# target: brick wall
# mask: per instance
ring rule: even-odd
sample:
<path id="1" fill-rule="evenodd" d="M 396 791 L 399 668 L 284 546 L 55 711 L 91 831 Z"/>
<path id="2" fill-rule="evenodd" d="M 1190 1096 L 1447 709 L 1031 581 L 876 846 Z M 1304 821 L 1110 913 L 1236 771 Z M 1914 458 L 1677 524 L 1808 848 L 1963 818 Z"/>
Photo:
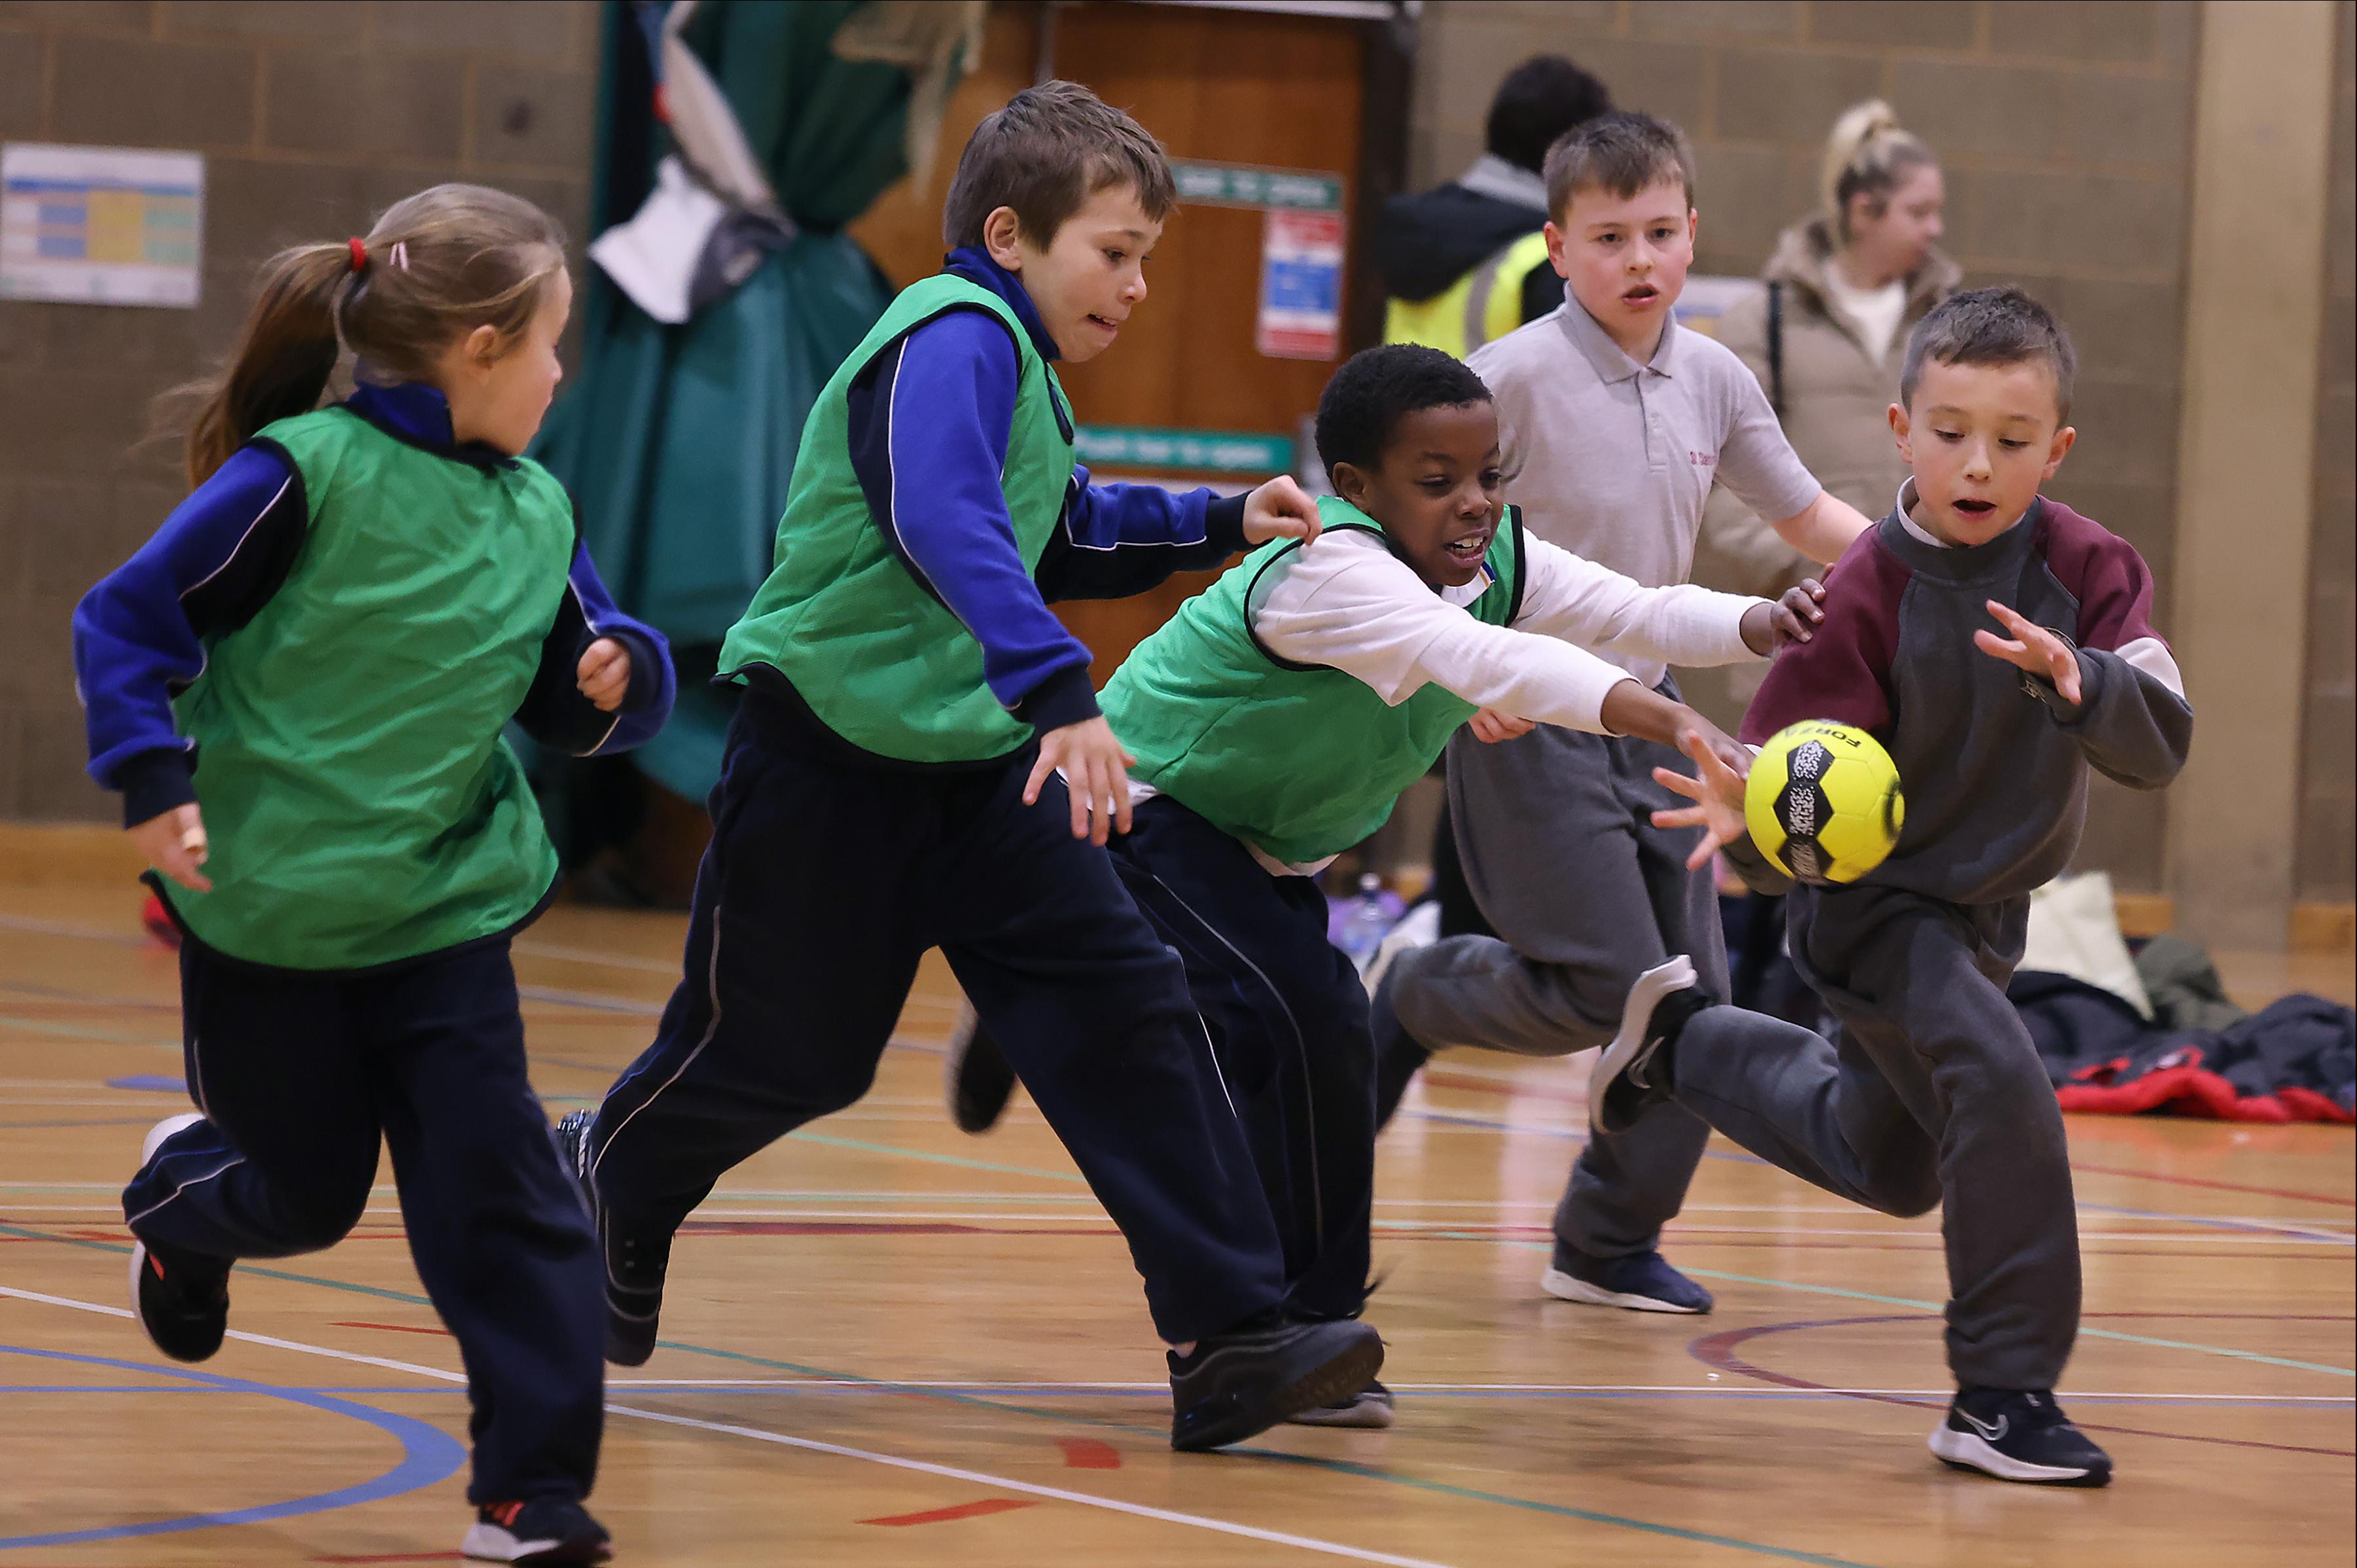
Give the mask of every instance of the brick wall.
<path id="1" fill-rule="evenodd" d="M 2302 750 L 2301 813 L 2296 886 L 2302 898 L 2346 902 L 2357 891 L 2357 682 L 2352 647 L 2357 640 L 2357 371 L 2352 371 L 2352 349 L 2357 348 L 2357 113 L 2352 113 L 2352 94 L 2357 92 L 2357 5 L 2343 0 L 2335 8 L 2338 65 L 2332 136 L 2324 344 L 2318 410 L 2314 532 L 2312 536 L 2307 702 Z"/>
<path id="2" fill-rule="evenodd" d="M 2182 284 L 2196 7 L 2181 1 L 2081 0 L 2077 3 L 1708 3 L 1705 0 L 1476 3 L 1439 0 L 1423 13 L 1414 110 L 1414 173 L 1420 184 L 1451 177 L 1481 151 L 1482 119 L 1497 80 L 1518 60 L 1541 50 L 1566 53 L 1605 79 L 1620 103 L 1673 118 L 1694 138 L 1700 170 L 1700 270 L 1749 275 L 1765 261 L 1779 230 L 1813 210 L 1822 139 L 1844 107 L 1879 95 L 1943 155 L 1950 182 L 1946 246 L 1975 283 L 2018 281 L 2057 309 L 2072 330 L 2083 358 L 2074 420 L 2082 438 L 2052 492 L 2134 541 L 2159 576 L 2165 627 L 2174 529 L 2174 450 L 2182 341 Z M 2160 886 L 2163 798 L 2102 786 L 2083 859 L 2141 890 Z M 2344 682 L 2340 736 L 2349 736 Z M 2344 596 L 2341 670 L 2347 669 Z"/>
<path id="3" fill-rule="evenodd" d="M 586 219 L 597 48 L 596 8 L 585 0 L 503 0 L 498 4 L 405 0 L 126 0 L 0 1 L 0 138 L 197 150 L 207 156 L 203 299 L 195 311 L 0 302 L 0 818 L 106 818 L 115 808 L 81 772 L 86 748 L 69 663 L 68 618 L 81 593 L 145 541 L 183 492 L 172 444 L 140 445 L 151 397 L 226 350 L 246 307 L 253 264 L 283 244 L 362 233 L 373 212 L 418 188 L 457 177 L 498 185 L 543 203 L 577 237 Z"/>

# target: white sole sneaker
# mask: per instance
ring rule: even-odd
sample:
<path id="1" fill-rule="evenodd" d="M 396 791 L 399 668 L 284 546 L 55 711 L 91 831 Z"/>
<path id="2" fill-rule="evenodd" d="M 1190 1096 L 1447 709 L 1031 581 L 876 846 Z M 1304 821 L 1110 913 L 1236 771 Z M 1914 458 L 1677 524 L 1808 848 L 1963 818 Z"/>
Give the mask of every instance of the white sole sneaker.
<path id="1" fill-rule="evenodd" d="M 1955 1430 L 1943 1423 L 1932 1433 L 1926 1444 L 1932 1455 L 1950 1466 L 1975 1470 L 2008 1481 L 2049 1484 L 2080 1482 L 2095 1473 L 2087 1467 L 2041 1466 L 2008 1456 L 1975 1434 Z"/>
<path id="2" fill-rule="evenodd" d="M 1381 941 L 1361 977 L 1371 997 L 1400 954 L 1431 944 L 1438 940 L 1440 911 L 1438 902 L 1429 900 L 1408 911 Z"/>
<path id="3" fill-rule="evenodd" d="M 144 1169 L 162 1144 L 182 1129 L 206 1120 L 199 1113 L 191 1112 L 178 1114 L 158 1121 L 144 1137 L 140 1156 L 140 1167 Z M 147 1249 L 135 1235 L 127 1275 L 130 1304 L 136 1320 L 140 1305 L 140 1280 L 147 1260 Z"/>
<path id="4" fill-rule="evenodd" d="M 1541 1288 L 1550 1295 L 1566 1301 L 1639 1311 L 1677 1315 L 1697 1315 L 1701 1309 L 1678 1305 L 1646 1295 L 1608 1291 L 1558 1270 L 1550 1267 L 1542 1276 Z"/>
<path id="5" fill-rule="evenodd" d="M 182 1129 L 204 1122 L 204 1115 L 195 1112 L 176 1114 L 156 1123 L 145 1136 L 140 1155 L 140 1164 L 143 1168 L 154 1156 L 162 1144 Z"/>
<path id="6" fill-rule="evenodd" d="M 1632 986 L 1625 1005 L 1619 1032 L 1601 1052 L 1592 1071 L 1588 1086 L 1588 1110 L 1592 1130 L 1599 1133 L 1611 1132 L 1601 1122 L 1606 1090 L 1647 1043 L 1647 1030 L 1654 1009 L 1671 993 L 1697 985 L 1697 974 L 1689 958 L 1679 954 L 1660 966 L 1643 972 Z"/>

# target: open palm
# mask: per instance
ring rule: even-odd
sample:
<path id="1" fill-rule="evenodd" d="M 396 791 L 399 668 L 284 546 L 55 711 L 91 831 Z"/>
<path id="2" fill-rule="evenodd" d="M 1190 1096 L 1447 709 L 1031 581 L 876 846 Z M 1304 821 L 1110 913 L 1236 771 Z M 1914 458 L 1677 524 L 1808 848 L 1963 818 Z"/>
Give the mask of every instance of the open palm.
<path id="1" fill-rule="evenodd" d="M 1652 812 L 1652 821 L 1659 828 L 1702 827 L 1706 836 L 1687 859 L 1687 868 L 1698 870 L 1708 864 L 1719 850 L 1747 835 L 1744 813 L 1745 772 L 1738 772 L 1696 732 L 1687 731 L 1679 736 L 1680 748 L 1698 766 L 1699 778 L 1664 768 L 1654 768 L 1656 782 L 1696 804 Z"/>

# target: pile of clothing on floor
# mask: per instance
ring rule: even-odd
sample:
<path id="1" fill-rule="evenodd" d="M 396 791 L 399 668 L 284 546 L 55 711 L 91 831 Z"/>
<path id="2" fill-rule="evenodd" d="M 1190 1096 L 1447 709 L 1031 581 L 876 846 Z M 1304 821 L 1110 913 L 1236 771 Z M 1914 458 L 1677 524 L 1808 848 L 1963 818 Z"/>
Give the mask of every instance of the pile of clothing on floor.
<path id="1" fill-rule="evenodd" d="M 2228 1000 L 2214 965 L 2201 948 L 2178 936 L 2158 936 L 2131 948 L 2119 932 L 2109 877 L 2092 874 L 2061 879 L 2033 896 L 2028 951 L 2007 991 L 2041 1053 L 2064 1111 L 2117 1114 L 2153 1112 L 2261 1122 L 2357 1122 L 2357 1016 L 2350 1008 L 2307 993 L 2285 996 L 2253 1015 Z"/>

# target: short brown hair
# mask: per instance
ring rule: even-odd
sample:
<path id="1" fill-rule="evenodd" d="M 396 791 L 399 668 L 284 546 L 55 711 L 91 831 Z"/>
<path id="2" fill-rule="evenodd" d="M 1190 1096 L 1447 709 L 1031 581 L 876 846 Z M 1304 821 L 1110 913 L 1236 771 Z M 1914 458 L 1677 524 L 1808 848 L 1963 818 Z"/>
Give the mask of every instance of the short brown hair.
<path id="1" fill-rule="evenodd" d="M 1163 221 L 1176 202 L 1175 180 L 1160 142 L 1125 113 L 1106 104 L 1077 82 L 1056 81 L 1018 92 L 1005 107 L 985 118 L 969 138 L 952 180 L 944 206 L 943 238 L 950 248 L 983 244 L 985 221 L 1000 206 L 1013 209 L 1023 234 L 1043 247 L 1092 194 L 1118 184 L 1130 187 L 1149 219 Z"/>
<path id="2" fill-rule="evenodd" d="M 1564 134 L 1548 151 L 1544 172 L 1550 219 L 1561 224 L 1575 195 L 1581 189 L 1598 189 L 1626 200 L 1652 185 L 1675 179 L 1683 186 L 1689 209 L 1694 206 L 1696 179 L 1693 153 L 1683 133 L 1674 124 L 1644 113 L 1623 111 L 1604 114 Z"/>
<path id="3" fill-rule="evenodd" d="M 2068 424 L 2075 376 L 2075 351 L 2063 327 L 2039 301 L 2016 286 L 1997 286 L 1954 293 L 1933 307 L 1913 328 L 1902 357 L 1900 403 L 1910 410 L 1925 363 L 2001 366 L 2036 362 L 2045 364 L 2053 375 L 2059 424 Z"/>

